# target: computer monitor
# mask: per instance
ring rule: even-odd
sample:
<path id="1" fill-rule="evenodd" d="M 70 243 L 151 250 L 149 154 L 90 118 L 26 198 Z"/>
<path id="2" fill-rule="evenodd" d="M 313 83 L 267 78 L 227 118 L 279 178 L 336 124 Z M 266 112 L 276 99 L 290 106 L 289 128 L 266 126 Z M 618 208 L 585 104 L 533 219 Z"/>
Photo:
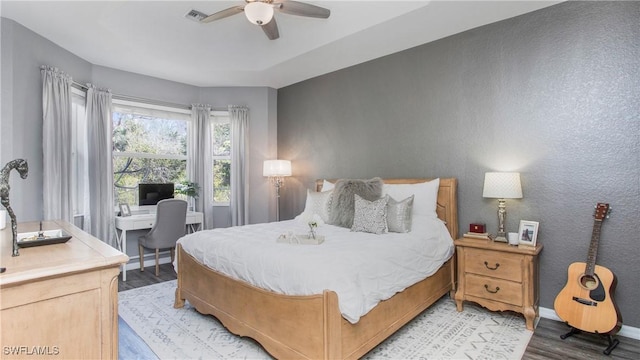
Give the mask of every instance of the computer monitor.
<path id="1" fill-rule="evenodd" d="M 150 205 L 156 205 L 160 201 L 166 199 L 170 199 L 174 197 L 174 183 L 150 184 L 144 184 L 142 183 L 138 185 L 139 201 L 139 206 Z"/>

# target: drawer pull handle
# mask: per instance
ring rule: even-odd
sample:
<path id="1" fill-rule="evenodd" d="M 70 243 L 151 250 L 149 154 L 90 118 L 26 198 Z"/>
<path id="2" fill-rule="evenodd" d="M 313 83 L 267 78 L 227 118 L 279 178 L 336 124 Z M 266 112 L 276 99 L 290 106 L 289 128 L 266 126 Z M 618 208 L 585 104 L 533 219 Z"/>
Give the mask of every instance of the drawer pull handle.
<path id="1" fill-rule="evenodd" d="M 498 287 L 496 287 L 495 290 L 491 291 L 486 283 L 484 286 L 487 292 L 488 291 L 490 293 L 494 294 L 498 292 L 501 289 Z"/>
<path id="2" fill-rule="evenodd" d="M 487 269 L 491 270 L 495 270 L 499 268 L 500 264 L 498 263 L 495 264 L 495 267 L 490 267 L 487 261 L 485 261 L 484 264 Z"/>

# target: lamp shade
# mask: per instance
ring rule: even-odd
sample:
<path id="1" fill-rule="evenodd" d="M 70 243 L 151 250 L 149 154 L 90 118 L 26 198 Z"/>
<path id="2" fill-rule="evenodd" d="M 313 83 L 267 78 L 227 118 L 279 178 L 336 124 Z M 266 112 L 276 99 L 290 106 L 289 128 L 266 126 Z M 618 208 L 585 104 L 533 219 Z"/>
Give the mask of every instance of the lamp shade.
<path id="1" fill-rule="evenodd" d="M 255 1 L 256 2 L 251 2 L 245 5 L 244 12 L 248 20 L 253 23 L 259 25 L 264 25 L 268 23 L 272 20 L 274 14 L 274 10 L 272 6 L 268 4 L 263 2 Z"/>
<path id="2" fill-rule="evenodd" d="M 488 198 L 494 198 L 505 199 L 510 198 L 514 199 L 523 197 L 520 177 L 520 173 L 514 172 L 487 172 L 485 175 L 483 193 L 483 197 Z"/>
<path id="3" fill-rule="evenodd" d="M 263 166 L 263 176 L 274 177 L 279 177 L 290 176 L 292 175 L 291 164 L 290 160 L 265 160 Z"/>

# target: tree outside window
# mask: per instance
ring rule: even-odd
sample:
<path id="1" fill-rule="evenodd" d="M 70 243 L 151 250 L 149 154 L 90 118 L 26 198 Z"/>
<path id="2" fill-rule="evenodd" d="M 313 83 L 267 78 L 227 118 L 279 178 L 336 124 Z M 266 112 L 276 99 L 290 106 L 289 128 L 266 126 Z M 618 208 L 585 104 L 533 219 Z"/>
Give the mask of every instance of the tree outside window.
<path id="1" fill-rule="evenodd" d="M 162 118 L 132 113 L 125 113 L 113 111 L 113 158 L 115 203 L 138 204 L 138 183 L 178 183 L 186 181 L 186 163 L 187 131 L 188 121 Z"/>
<path id="2" fill-rule="evenodd" d="M 132 205 L 138 205 L 138 183 L 178 183 L 177 188 L 189 182 L 187 175 L 187 150 L 189 115 L 164 111 L 156 111 L 136 108 L 132 110 L 123 106 L 113 110 L 113 150 L 114 188 L 115 204 L 124 203 Z M 217 205 L 228 205 L 230 201 L 231 139 L 229 117 L 212 113 L 213 124 L 212 128 L 213 148 L 213 185 L 213 199 L 208 199 Z M 187 200 L 187 196 L 178 192 L 177 197 Z"/>
<path id="3" fill-rule="evenodd" d="M 230 124 L 228 118 L 220 122 L 214 123 L 212 136 L 214 144 L 213 145 L 213 190 L 214 204 L 228 205 L 230 201 L 231 146 Z"/>

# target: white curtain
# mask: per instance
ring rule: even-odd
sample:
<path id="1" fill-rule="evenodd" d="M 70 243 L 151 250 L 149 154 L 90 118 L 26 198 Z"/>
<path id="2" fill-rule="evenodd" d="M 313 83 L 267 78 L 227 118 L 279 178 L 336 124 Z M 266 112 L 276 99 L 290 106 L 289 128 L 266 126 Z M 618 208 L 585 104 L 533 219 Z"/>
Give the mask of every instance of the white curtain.
<path id="1" fill-rule="evenodd" d="M 244 225 L 249 223 L 249 197 L 248 174 L 249 157 L 248 144 L 248 135 L 249 112 L 246 107 L 234 106 L 228 106 L 231 129 L 231 172 L 230 181 L 231 193 L 230 200 L 231 222 L 232 226 Z"/>
<path id="2" fill-rule="evenodd" d="M 112 155 L 112 113 L 111 109 L 112 95 L 110 90 L 98 89 L 88 83 L 86 111 L 87 117 L 88 144 L 90 144 L 88 151 L 89 157 L 89 183 L 91 223 L 91 233 L 95 236 L 115 248 L 115 213 L 113 201 L 113 178 Z"/>
<path id="3" fill-rule="evenodd" d="M 210 117 L 211 105 L 192 104 L 192 120 L 190 124 L 188 133 L 189 139 L 187 152 L 188 162 L 187 160 L 189 181 L 197 183 L 200 188 L 200 193 L 196 201 L 195 210 L 204 213 L 203 225 L 203 229 L 210 229 L 213 225 L 213 191 L 212 186 L 213 182 L 212 133 Z"/>
<path id="4" fill-rule="evenodd" d="M 51 220 L 60 219 L 65 221 L 72 222 L 73 215 L 72 198 L 72 154 L 71 147 L 72 141 L 71 110 L 72 106 L 71 97 L 71 91 L 72 77 L 54 67 L 42 66 L 41 71 L 43 86 L 43 209 L 44 220 Z"/>

